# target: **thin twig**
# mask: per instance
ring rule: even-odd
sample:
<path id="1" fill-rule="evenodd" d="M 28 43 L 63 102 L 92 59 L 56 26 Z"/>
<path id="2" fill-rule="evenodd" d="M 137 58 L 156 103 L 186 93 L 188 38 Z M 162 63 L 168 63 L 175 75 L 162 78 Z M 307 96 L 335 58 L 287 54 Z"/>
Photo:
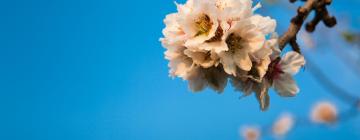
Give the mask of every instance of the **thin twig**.
<path id="1" fill-rule="evenodd" d="M 331 4 L 331 0 L 306 0 L 306 2 L 303 6 L 298 8 L 297 13 L 297 15 L 292 18 L 291 23 L 287 31 L 280 37 L 279 42 L 279 47 L 282 51 L 289 42 L 293 49 L 299 51 L 300 49 L 297 44 L 296 41 L 296 36 L 300 30 L 309 14 L 313 11 L 317 12 L 316 13 L 314 19 L 308 23 L 307 24 L 307 28 L 310 32 L 314 31 L 316 26 L 320 21 L 324 22 L 326 26 L 331 27 L 332 27 L 336 24 L 336 20 L 334 17 L 330 16 L 326 8 L 326 5 L 330 5 Z M 297 0 L 290 0 L 290 2 L 294 2 Z"/>

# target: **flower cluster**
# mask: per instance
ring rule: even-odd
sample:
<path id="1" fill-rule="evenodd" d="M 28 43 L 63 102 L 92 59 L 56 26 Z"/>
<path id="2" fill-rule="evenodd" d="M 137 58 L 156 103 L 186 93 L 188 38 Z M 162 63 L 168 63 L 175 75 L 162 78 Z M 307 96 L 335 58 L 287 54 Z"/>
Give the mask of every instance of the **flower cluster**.
<path id="1" fill-rule="evenodd" d="M 264 110 L 268 107 L 269 103 L 268 89 L 273 86 L 280 96 L 294 96 L 299 90 L 291 76 L 298 72 L 299 68 L 305 64 L 304 59 L 301 55 L 295 52 L 289 52 L 280 59 L 280 51 L 277 45 L 278 38 L 275 32 L 276 21 L 268 17 L 264 17 L 253 12 L 260 7 L 260 3 L 253 7 L 252 0 L 189 0 L 184 4 L 177 4 L 177 12 L 167 15 L 164 21 L 166 26 L 163 30 L 164 37 L 159 40 L 166 49 L 165 58 L 169 60 L 170 74 L 173 77 L 179 77 L 189 82 L 189 88 L 195 92 L 203 89 L 209 87 L 220 93 L 222 92 L 227 84 L 229 79 L 234 87 L 242 92 L 246 96 L 254 92 L 260 103 L 260 107 Z"/>

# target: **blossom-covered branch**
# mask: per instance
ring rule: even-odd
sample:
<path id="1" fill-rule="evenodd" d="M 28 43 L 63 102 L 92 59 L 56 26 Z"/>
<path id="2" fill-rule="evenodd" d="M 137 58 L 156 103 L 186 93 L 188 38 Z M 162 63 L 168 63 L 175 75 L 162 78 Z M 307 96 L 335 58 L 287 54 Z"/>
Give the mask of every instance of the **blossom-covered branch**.
<path id="1" fill-rule="evenodd" d="M 260 4 L 256 4 L 253 8 L 253 0 L 189 0 L 184 4 L 177 4 L 178 12 L 170 14 L 164 20 L 166 26 L 163 31 L 164 37 L 160 39 L 163 45 L 166 49 L 165 58 L 169 60 L 170 75 L 174 77 L 179 77 L 189 82 L 189 88 L 195 92 L 200 91 L 207 87 L 209 87 L 221 94 L 229 81 L 235 89 L 239 91 L 245 96 L 254 94 L 260 105 L 261 110 L 266 110 L 270 103 L 269 88 L 273 87 L 280 96 L 287 97 L 295 96 L 300 91 L 293 77 L 305 63 L 304 57 L 300 54 L 293 51 L 281 56 L 279 47 L 278 36 L 275 30 L 276 24 L 276 20 L 255 13 L 256 9 L 261 8 Z"/>

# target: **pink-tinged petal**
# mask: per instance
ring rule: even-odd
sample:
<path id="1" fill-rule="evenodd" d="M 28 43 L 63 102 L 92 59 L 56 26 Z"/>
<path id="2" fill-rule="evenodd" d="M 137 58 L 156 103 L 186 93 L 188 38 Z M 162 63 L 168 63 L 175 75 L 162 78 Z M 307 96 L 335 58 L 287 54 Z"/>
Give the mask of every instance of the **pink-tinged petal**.
<path id="1" fill-rule="evenodd" d="M 292 51 L 287 53 L 286 53 L 281 60 L 280 63 L 281 68 L 283 72 L 288 73 L 292 75 L 298 73 L 299 69 L 303 66 L 305 65 L 305 60 L 303 56 L 296 52 Z"/>
<path id="2" fill-rule="evenodd" d="M 273 84 L 274 88 L 280 96 L 287 97 L 291 97 L 296 95 L 300 90 L 291 75 L 284 73 L 285 74 L 281 74 L 277 79 L 274 79 Z"/>
<path id="3" fill-rule="evenodd" d="M 257 51 L 262 48 L 264 44 L 266 39 L 265 40 L 265 35 L 260 32 L 261 31 L 253 30 L 249 30 L 249 31 L 244 33 L 242 37 L 246 40 L 244 44 L 244 47 L 245 45 L 247 50 L 248 48 L 249 52 L 253 52 Z"/>

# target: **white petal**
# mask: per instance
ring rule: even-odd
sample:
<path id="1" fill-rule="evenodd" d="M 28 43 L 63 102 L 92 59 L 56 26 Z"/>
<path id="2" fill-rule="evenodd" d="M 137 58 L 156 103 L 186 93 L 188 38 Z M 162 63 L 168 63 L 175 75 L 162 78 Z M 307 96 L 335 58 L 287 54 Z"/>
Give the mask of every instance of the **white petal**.
<path id="1" fill-rule="evenodd" d="M 259 59 L 264 59 L 265 57 L 269 57 L 272 53 L 273 52 L 272 49 L 267 47 L 263 46 L 261 49 L 251 54 L 254 58 Z"/>
<path id="2" fill-rule="evenodd" d="M 233 58 L 235 60 L 233 60 L 237 66 L 241 69 L 245 71 L 250 71 L 252 66 L 252 64 L 251 60 L 247 51 L 243 49 L 237 49 L 233 55 L 234 55 Z"/>
<path id="3" fill-rule="evenodd" d="M 199 65 L 205 68 L 208 68 L 215 65 L 215 62 L 216 60 L 212 58 L 217 58 L 214 56 L 210 56 L 213 55 L 209 52 L 194 51 L 187 49 L 184 51 L 184 54 L 191 58 L 192 58 L 192 59 L 194 63 Z"/>
<path id="4" fill-rule="evenodd" d="M 227 52 L 223 52 L 221 53 L 220 54 L 220 61 L 223 66 L 225 72 L 231 75 L 232 75 L 236 76 L 236 65 L 235 65 L 233 57 L 231 53 Z"/>
<path id="5" fill-rule="evenodd" d="M 280 64 L 282 70 L 286 73 L 292 74 L 293 75 L 297 73 L 301 67 L 305 65 L 305 60 L 303 56 L 296 52 L 292 51 L 287 53 L 286 53 L 281 60 L 279 64 Z"/>
<path id="6" fill-rule="evenodd" d="M 252 7 L 252 1 L 250 0 L 219 0 L 217 3 L 218 6 L 221 10 L 220 14 L 219 19 L 225 21 L 239 20 L 244 18 L 247 17 L 251 16 L 252 12 L 251 5 Z"/>
<path id="7" fill-rule="evenodd" d="M 256 26 L 251 23 L 251 19 L 249 18 L 247 18 L 242 20 L 236 21 L 234 21 L 232 26 L 230 30 L 228 31 L 231 32 L 235 33 L 241 36 L 245 33 L 243 32 L 248 32 L 246 31 L 255 29 Z"/>
<path id="8" fill-rule="evenodd" d="M 265 35 L 259 30 L 255 28 L 257 27 L 253 24 L 251 22 L 250 18 L 246 18 L 248 19 L 242 19 L 244 20 L 234 22 L 234 24 L 230 29 L 227 34 L 229 34 L 233 33 L 241 37 L 243 41 L 241 45 L 245 48 L 250 52 L 254 52 L 260 49 L 263 45 L 265 41 Z"/>
<path id="9" fill-rule="evenodd" d="M 276 22 L 275 20 L 270 18 L 271 17 L 264 17 L 260 15 L 255 15 L 251 17 L 250 16 L 251 22 L 252 24 L 256 25 L 257 29 L 258 29 L 264 34 L 268 34 L 274 32 L 276 27 Z"/>
<path id="10" fill-rule="evenodd" d="M 287 74 L 281 74 L 278 79 L 274 79 L 273 84 L 274 87 L 277 92 L 280 96 L 289 97 L 290 97 L 294 96 L 300 91 L 296 83 L 293 79 L 291 75 Z"/>
<path id="11" fill-rule="evenodd" d="M 178 18 L 177 17 L 177 21 L 179 25 L 182 29 L 187 37 L 192 37 L 196 35 L 197 31 L 197 29 L 194 23 L 194 20 L 195 22 L 198 16 L 194 14 L 180 14 Z"/>
<path id="12" fill-rule="evenodd" d="M 165 37 L 160 39 L 164 47 L 171 46 L 182 46 L 186 39 L 186 36 L 184 32 L 180 27 L 180 26 L 177 21 L 177 19 L 179 16 L 179 14 L 178 13 L 174 13 L 167 15 L 166 18 L 165 17 L 164 22 L 166 26 L 163 30 L 162 32 L 164 36 Z"/>
<path id="13" fill-rule="evenodd" d="M 257 70 L 260 78 L 261 79 L 264 77 L 268 69 L 268 66 L 271 62 L 270 57 L 266 57 L 264 58 L 260 61 L 261 62 L 257 64 L 256 67 Z"/>
<path id="14" fill-rule="evenodd" d="M 241 37 L 245 39 L 243 46 L 244 46 L 250 51 L 248 52 L 253 52 L 257 51 L 262 48 L 265 42 L 265 35 L 259 31 L 254 29 L 250 30 L 247 30 L 249 31 L 243 33 L 241 36 Z"/>

